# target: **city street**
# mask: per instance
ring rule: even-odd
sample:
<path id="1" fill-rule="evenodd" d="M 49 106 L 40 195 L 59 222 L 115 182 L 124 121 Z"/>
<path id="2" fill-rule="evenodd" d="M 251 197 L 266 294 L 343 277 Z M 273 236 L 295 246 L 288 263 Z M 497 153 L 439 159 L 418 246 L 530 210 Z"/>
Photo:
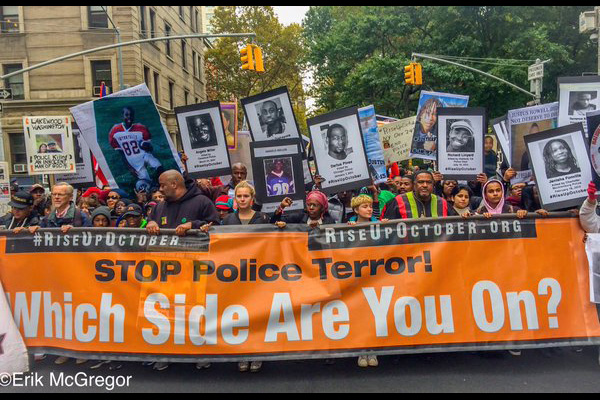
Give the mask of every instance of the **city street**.
<path id="1" fill-rule="evenodd" d="M 45 376 L 45 383 L 50 372 L 74 375 L 83 371 L 90 375 L 132 375 L 130 388 L 114 389 L 114 392 L 319 392 L 552 392 L 600 392 L 600 368 L 597 361 L 597 349 L 588 346 L 580 354 L 570 349 L 559 350 L 556 354 L 534 350 L 523 351 L 522 357 L 515 357 L 506 352 L 498 353 L 485 357 L 475 353 L 441 354 L 379 357 L 380 366 L 376 368 L 358 369 L 355 359 L 343 359 L 330 366 L 321 360 L 277 362 L 265 363 L 261 372 L 254 374 L 237 372 L 236 365 L 232 363 L 213 365 L 210 369 L 199 371 L 191 364 L 172 364 L 167 370 L 159 372 L 138 363 L 125 363 L 120 371 L 112 372 L 105 366 L 93 372 L 84 366 L 76 366 L 72 360 L 67 365 L 59 366 L 53 365 L 54 355 L 35 364 L 34 371 Z M 0 389 L 0 392 L 97 392 L 96 388 L 69 388 L 49 387 Z"/>

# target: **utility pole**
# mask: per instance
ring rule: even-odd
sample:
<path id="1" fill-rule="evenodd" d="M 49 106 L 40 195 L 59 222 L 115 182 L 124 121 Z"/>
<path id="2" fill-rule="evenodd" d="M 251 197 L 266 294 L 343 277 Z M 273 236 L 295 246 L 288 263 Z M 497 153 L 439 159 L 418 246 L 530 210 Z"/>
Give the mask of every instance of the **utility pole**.
<path id="1" fill-rule="evenodd" d="M 121 47 L 118 47 L 118 59 L 119 81 L 119 86 L 121 91 L 125 88 L 124 83 L 124 76 L 122 58 L 122 52 Z M 114 23 L 112 19 L 108 13 L 105 6 L 101 6 L 102 10 L 103 10 L 114 29 L 116 34 L 117 44 L 121 43 L 120 31 L 118 27 Z"/>

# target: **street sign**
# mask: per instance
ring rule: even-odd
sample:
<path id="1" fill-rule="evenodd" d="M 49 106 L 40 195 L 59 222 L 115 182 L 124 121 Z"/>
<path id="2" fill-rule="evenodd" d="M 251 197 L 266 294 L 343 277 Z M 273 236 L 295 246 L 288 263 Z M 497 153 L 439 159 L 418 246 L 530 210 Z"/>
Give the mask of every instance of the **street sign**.
<path id="1" fill-rule="evenodd" d="M 528 80 L 531 81 L 537 79 L 542 79 L 544 76 L 544 65 L 543 63 L 540 63 L 532 65 L 528 68 Z"/>
<path id="2" fill-rule="evenodd" d="M 8 100 L 12 99 L 12 89 L 0 89 L 0 99 L 3 100 Z"/>

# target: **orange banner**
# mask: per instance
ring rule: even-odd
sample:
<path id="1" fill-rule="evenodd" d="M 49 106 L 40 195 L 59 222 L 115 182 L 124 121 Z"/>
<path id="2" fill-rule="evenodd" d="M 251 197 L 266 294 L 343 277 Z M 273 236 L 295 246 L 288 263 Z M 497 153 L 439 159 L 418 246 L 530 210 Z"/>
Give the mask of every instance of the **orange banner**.
<path id="1" fill-rule="evenodd" d="M 449 219 L 352 226 L 337 226 L 310 232 L 304 227 L 289 227 L 280 232 L 270 226 L 221 228 L 203 236 L 181 238 L 167 235 L 152 238 L 136 230 L 78 230 L 65 235 L 55 231 L 42 231 L 34 236 L 0 233 L 0 276 L 17 323 L 29 349 L 42 348 L 49 353 L 109 358 L 230 361 L 243 358 L 264 359 L 348 356 L 370 351 L 381 354 L 498 349 L 600 344 L 600 325 L 596 307 L 589 302 L 588 266 L 578 219 L 474 220 Z"/>

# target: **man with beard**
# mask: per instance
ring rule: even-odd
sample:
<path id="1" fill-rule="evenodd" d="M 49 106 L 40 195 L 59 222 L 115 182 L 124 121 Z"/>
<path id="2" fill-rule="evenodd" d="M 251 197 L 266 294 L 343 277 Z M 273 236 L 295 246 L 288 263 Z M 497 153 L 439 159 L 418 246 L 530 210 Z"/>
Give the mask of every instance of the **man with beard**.
<path id="1" fill-rule="evenodd" d="M 427 171 L 416 172 L 413 179 L 414 185 L 414 191 L 397 196 L 395 200 L 388 203 L 385 211 L 384 218 L 389 220 L 404 219 L 431 218 L 448 217 L 448 206 L 446 200 L 433 194 L 434 190 L 434 178 L 433 174 Z"/>
<path id="2" fill-rule="evenodd" d="M 284 133 L 286 127 L 285 122 L 285 118 L 281 114 L 281 112 L 277 105 L 274 101 L 265 101 L 262 105 L 260 111 L 259 120 L 264 133 L 266 133 L 267 137 L 271 137 L 271 136 Z"/>

